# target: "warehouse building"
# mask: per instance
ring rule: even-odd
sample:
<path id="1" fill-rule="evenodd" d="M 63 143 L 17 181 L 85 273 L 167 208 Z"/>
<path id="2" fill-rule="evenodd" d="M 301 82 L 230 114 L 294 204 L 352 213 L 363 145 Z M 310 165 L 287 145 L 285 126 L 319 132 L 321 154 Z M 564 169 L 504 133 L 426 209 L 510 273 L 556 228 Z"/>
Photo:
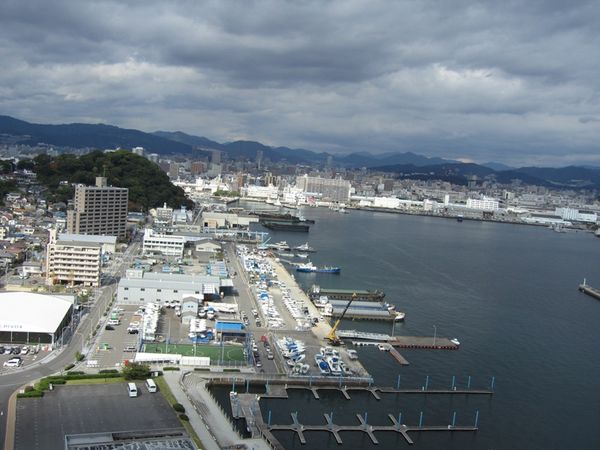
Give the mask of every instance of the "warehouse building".
<path id="1" fill-rule="evenodd" d="M 7 292 L 0 294 L 0 342 L 7 343 L 55 344 L 60 339 L 62 334 L 71 322 L 75 297 L 71 295 L 48 295 L 26 292 Z"/>
<path id="2" fill-rule="evenodd" d="M 221 295 L 230 295 L 233 285 L 231 279 L 208 275 L 200 276 L 146 272 L 139 270 L 127 270 L 127 278 L 121 278 L 118 285 L 117 300 L 118 304 L 133 304 L 137 305 L 149 302 L 155 302 L 159 303 L 181 301 L 188 296 L 198 296 L 203 300 L 219 300 Z"/>

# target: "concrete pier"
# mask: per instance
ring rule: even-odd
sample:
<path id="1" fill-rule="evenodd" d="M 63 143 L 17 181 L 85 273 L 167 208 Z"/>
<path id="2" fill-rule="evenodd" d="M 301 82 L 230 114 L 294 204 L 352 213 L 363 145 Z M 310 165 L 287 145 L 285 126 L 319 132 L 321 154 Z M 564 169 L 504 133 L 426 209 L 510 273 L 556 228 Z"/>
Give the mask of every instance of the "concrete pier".
<path id="1" fill-rule="evenodd" d="M 396 336 L 388 341 L 392 346 L 403 348 L 432 349 L 456 350 L 460 347 L 449 339 L 444 337 L 431 337 L 423 336 L 425 337 L 411 336 Z"/>

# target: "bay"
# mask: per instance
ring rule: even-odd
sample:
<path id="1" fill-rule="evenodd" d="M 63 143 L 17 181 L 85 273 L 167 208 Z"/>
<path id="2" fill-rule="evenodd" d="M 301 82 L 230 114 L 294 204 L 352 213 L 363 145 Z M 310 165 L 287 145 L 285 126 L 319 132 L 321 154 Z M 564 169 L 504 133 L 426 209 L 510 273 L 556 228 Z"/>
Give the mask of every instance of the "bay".
<path id="1" fill-rule="evenodd" d="M 600 427 L 595 426 L 600 414 L 600 326 L 600 302 L 577 291 L 577 287 L 586 276 L 589 284 L 600 286 L 600 239 L 583 232 L 555 233 L 546 228 L 471 221 L 460 222 L 438 218 L 355 211 L 342 215 L 325 209 L 307 208 L 301 213 L 316 221 L 309 233 L 271 232 L 272 242 L 283 240 L 294 246 L 307 241 L 319 251 L 309 257 L 317 265 L 340 265 L 341 275 L 295 273 L 296 278 L 306 290 L 312 286 L 386 290 L 386 300 L 407 314 L 405 322 L 394 327 L 396 334 L 437 336 L 456 337 L 462 342 L 459 351 L 400 350 L 411 364 L 403 368 L 390 356 L 373 348 L 359 349 L 360 358 L 380 386 L 396 386 L 399 374 L 402 388 L 420 388 L 428 375 L 430 388 L 450 386 L 454 375 L 457 387 L 465 386 L 470 375 L 472 388 L 487 387 L 495 376 L 495 393 L 492 397 L 458 396 L 386 395 L 380 402 L 366 394 L 353 393 L 350 402 L 336 392 L 315 400 L 309 395 L 294 392 L 289 401 L 262 400 L 264 414 L 271 409 L 278 423 L 291 423 L 290 412 L 299 411 L 300 422 L 325 423 L 322 414 L 333 412 L 336 423 L 358 424 L 355 414 L 367 414 L 370 424 L 391 424 L 386 414 L 401 415 L 403 423 L 417 425 L 422 411 L 425 425 L 449 425 L 456 410 L 458 425 L 471 425 L 478 410 L 480 430 L 476 433 L 413 433 L 414 448 L 483 449 L 589 449 L 600 447 Z M 391 433 L 379 433 L 377 447 L 363 434 L 343 433 L 344 448 L 409 448 L 402 438 Z M 324 433 L 308 433 L 309 445 L 303 447 L 293 433 L 281 433 L 277 435 L 286 448 L 337 448 L 335 441 Z M 344 321 L 342 328 L 391 333 L 391 325 L 378 322 Z"/>

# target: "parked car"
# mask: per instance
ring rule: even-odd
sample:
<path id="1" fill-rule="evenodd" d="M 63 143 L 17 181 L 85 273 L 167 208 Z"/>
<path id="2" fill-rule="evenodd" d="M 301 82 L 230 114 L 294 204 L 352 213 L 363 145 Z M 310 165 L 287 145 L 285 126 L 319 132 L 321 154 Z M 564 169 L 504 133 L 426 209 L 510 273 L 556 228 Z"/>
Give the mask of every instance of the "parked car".
<path id="1" fill-rule="evenodd" d="M 11 351 L 12 354 L 19 355 L 21 351 L 21 348 L 19 347 L 13 347 Z"/>
<path id="2" fill-rule="evenodd" d="M 116 329 L 111 325 L 106 325 L 105 328 L 105 330 L 109 331 L 113 331 Z"/>
<path id="3" fill-rule="evenodd" d="M 23 355 L 27 355 L 29 352 L 29 347 L 27 346 L 25 346 L 21 348 L 20 354 Z"/>
<path id="4" fill-rule="evenodd" d="M 5 367 L 20 367 L 20 366 L 22 363 L 22 359 L 19 357 L 15 357 L 10 359 L 9 360 L 4 362 L 3 365 Z"/>

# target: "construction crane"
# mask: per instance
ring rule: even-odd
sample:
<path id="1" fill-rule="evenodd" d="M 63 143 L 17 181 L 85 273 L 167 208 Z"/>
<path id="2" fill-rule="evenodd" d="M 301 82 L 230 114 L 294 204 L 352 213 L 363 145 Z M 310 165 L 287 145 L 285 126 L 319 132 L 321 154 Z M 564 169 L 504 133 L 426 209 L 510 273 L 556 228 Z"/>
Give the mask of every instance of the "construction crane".
<path id="1" fill-rule="evenodd" d="M 352 302 L 356 299 L 357 295 L 356 293 L 353 293 L 351 298 L 346 305 L 342 313 L 333 326 L 331 330 L 327 336 L 327 339 L 331 345 L 336 346 L 340 345 L 340 338 L 336 335 L 336 331 L 350 306 Z"/>

